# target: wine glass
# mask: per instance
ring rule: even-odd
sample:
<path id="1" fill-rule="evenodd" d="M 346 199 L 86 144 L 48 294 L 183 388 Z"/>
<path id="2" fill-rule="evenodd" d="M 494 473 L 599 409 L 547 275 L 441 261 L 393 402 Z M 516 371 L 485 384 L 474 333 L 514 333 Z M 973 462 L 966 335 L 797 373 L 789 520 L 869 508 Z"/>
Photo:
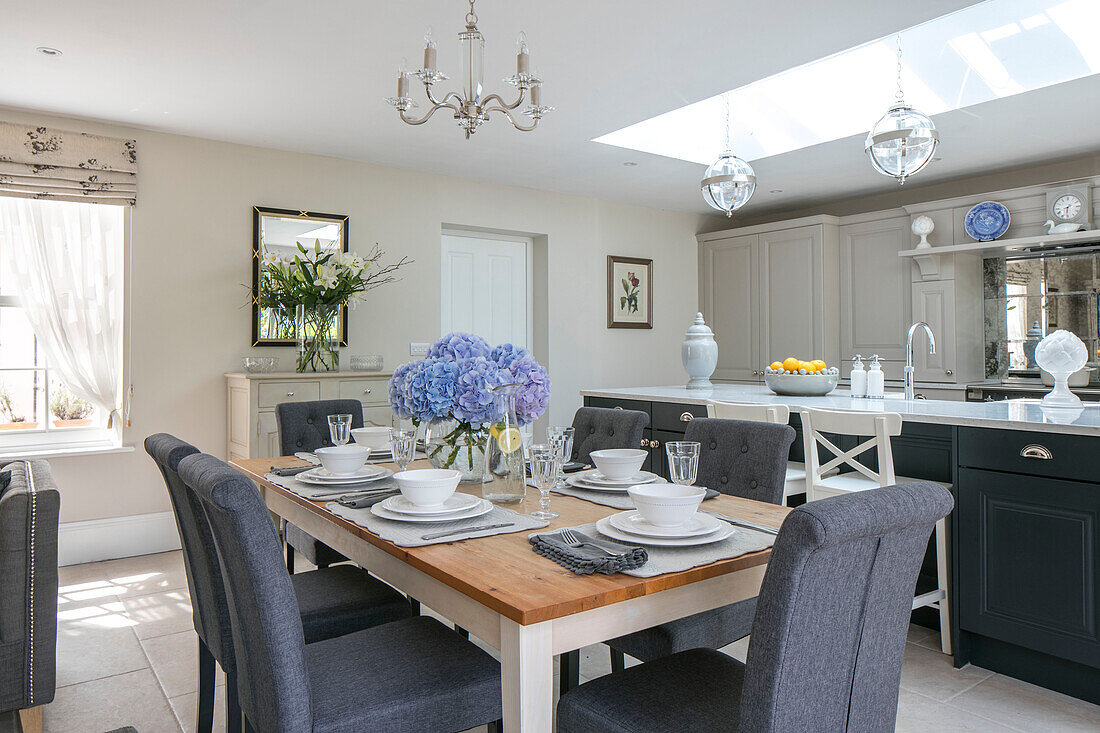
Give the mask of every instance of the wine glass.
<path id="1" fill-rule="evenodd" d="M 417 429 L 413 428 L 391 428 L 391 453 L 394 463 L 398 466 L 400 471 L 405 471 L 408 465 L 412 462 L 415 453 Z"/>
<path id="2" fill-rule="evenodd" d="M 350 433 L 352 418 L 352 414 L 334 414 L 327 417 L 328 422 L 331 442 L 336 446 L 341 446 L 347 444 L 351 437 Z"/>
<path id="3" fill-rule="evenodd" d="M 666 451 L 669 469 L 669 477 L 672 482 L 679 485 L 690 486 L 696 481 L 701 446 L 699 442 L 690 441 L 666 442 Z"/>
<path id="4" fill-rule="evenodd" d="M 560 514 L 550 511 L 550 490 L 556 484 L 558 471 L 560 467 L 557 449 L 552 446 L 544 444 L 531 445 L 530 452 L 530 467 L 532 480 L 539 492 L 540 498 L 540 508 L 529 515 L 534 517 L 547 520 L 557 518 Z"/>
<path id="5" fill-rule="evenodd" d="M 557 453 L 559 461 L 556 474 L 555 485 L 564 484 L 564 477 L 563 466 L 571 460 L 574 437 L 574 428 L 570 426 L 552 426 L 547 429 L 548 443 Z"/>

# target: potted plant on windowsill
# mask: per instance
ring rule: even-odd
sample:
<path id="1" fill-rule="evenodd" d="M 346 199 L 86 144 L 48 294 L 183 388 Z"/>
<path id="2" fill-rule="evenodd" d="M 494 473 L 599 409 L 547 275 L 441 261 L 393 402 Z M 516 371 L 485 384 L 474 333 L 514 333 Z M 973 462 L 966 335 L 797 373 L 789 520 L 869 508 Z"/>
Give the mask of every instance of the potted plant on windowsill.
<path id="1" fill-rule="evenodd" d="M 24 416 L 16 412 L 10 392 L 4 383 L 0 383 L 0 417 L 6 417 L 8 422 L 0 425 L 0 430 L 31 430 L 37 428 L 37 422 L 27 422 Z"/>
<path id="2" fill-rule="evenodd" d="M 340 310 L 348 305 L 355 306 L 368 291 L 394 281 L 393 273 L 411 260 L 403 257 L 399 262 L 389 265 L 378 264 L 385 252 L 376 245 L 365 259 L 353 253 L 323 251 L 319 240 L 315 240 L 315 247 L 311 250 L 298 243 L 299 253 L 291 257 L 274 253 L 265 254 L 263 262 L 263 278 L 260 285 L 259 307 L 275 309 L 294 319 L 298 348 L 295 371 L 337 371 L 339 367 L 338 338 Z"/>
<path id="3" fill-rule="evenodd" d="M 89 426 L 92 421 L 90 416 L 94 409 L 91 403 L 76 396 L 65 387 L 60 387 L 50 400 L 50 410 L 53 417 L 52 424 L 56 427 L 70 427 Z"/>

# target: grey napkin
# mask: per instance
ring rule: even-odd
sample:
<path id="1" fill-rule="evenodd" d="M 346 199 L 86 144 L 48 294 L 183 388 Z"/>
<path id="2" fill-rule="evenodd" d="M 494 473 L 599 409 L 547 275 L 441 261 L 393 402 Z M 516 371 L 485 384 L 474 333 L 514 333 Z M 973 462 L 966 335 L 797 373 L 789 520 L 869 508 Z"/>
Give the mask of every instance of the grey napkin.
<path id="1" fill-rule="evenodd" d="M 392 496 L 398 495 L 400 492 L 396 490 L 375 493 L 357 497 L 353 495 L 346 497 L 342 497 L 336 500 L 338 504 L 351 508 L 365 508 L 370 507 Z"/>
<path id="2" fill-rule="evenodd" d="M 283 477 L 288 476 L 295 476 L 313 468 L 313 465 L 307 465 L 305 466 L 301 466 L 281 468 L 271 467 L 270 472 L 275 475 Z"/>
<path id="3" fill-rule="evenodd" d="M 648 554 L 645 548 L 620 544 L 604 539 L 597 539 L 573 530 L 582 542 L 593 542 L 597 546 L 616 553 L 626 553 L 617 557 L 613 557 L 591 546 L 574 547 L 566 544 L 558 532 L 530 535 L 529 540 L 535 553 L 550 559 L 577 574 L 591 574 L 595 573 L 612 574 L 640 567 L 648 561 Z"/>

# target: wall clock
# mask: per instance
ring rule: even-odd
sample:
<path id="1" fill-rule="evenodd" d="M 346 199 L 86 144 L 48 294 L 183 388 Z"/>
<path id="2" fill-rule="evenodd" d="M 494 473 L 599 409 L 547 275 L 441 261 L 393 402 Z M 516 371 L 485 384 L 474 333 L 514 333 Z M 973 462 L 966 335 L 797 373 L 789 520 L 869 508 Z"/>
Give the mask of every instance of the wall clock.
<path id="1" fill-rule="evenodd" d="M 1057 224 L 1071 223 L 1084 225 L 1085 228 L 1091 228 L 1091 212 L 1092 208 L 1091 193 L 1091 188 L 1088 183 L 1049 190 L 1046 195 L 1047 203 L 1047 214 L 1050 219 Z"/>

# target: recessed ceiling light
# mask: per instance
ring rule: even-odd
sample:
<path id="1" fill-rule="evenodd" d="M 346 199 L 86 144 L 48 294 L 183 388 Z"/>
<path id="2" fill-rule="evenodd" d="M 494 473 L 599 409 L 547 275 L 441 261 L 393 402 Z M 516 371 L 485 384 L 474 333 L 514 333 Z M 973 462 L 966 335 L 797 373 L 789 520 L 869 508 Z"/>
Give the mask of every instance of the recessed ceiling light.
<path id="1" fill-rule="evenodd" d="M 48 56 L 52 56 L 55 57 L 63 55 L 62 51 L 56 48 L 44 46 L 40 46 L 35 49 L 38 53 Z"/>
<path id="2" fill-rule="evenodd" d="M 622 164 L 627 167 L 636 167 L 639 163 L 631 161 L 627 161 Z"/>
<path id="3" fill-rule="evenodd" d="M 783 190 L 781 189 L 773 189 L 769 191 L 769 193 L 774 194 L 778 194 L 783 192 Z"/>

